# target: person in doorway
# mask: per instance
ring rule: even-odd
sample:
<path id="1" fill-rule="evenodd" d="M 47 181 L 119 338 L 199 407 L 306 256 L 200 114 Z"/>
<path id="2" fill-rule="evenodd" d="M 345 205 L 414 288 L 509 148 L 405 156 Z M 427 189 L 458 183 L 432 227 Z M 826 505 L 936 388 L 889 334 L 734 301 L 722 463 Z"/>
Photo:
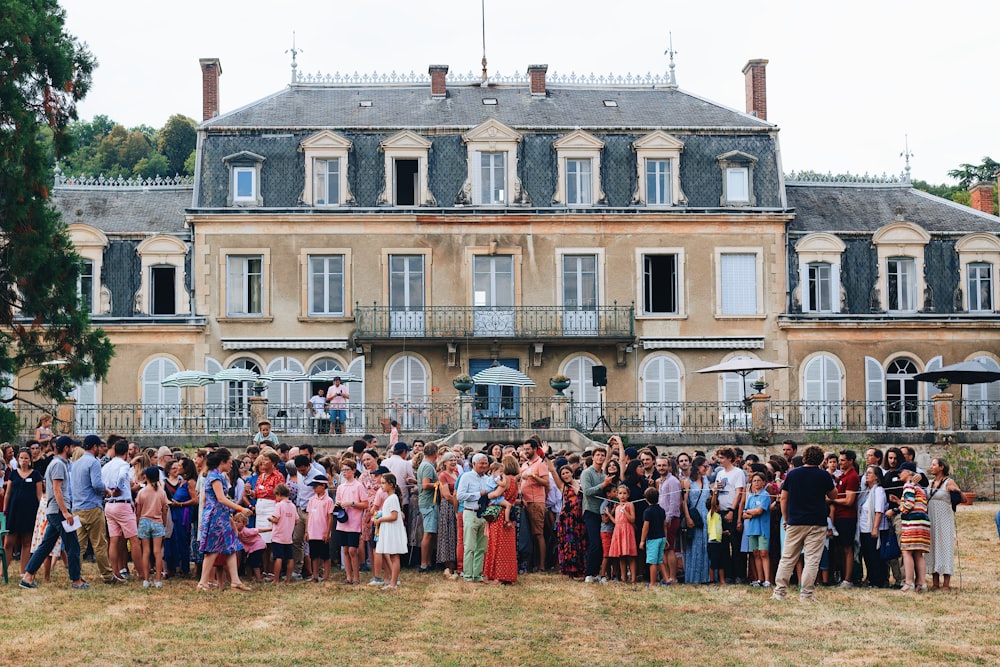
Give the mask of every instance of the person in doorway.
<path id="1" fill-rule="evenodd" d="M 338 434 L 343 433 L 346 423 L 347 405 L 349 397 L 349 393 L 347 387 L 343 385 L 340 376 L 334 378 L 333 383 L 326 392 L 326 400 L 329 405 L 330 427 L 330 434 Z"/>

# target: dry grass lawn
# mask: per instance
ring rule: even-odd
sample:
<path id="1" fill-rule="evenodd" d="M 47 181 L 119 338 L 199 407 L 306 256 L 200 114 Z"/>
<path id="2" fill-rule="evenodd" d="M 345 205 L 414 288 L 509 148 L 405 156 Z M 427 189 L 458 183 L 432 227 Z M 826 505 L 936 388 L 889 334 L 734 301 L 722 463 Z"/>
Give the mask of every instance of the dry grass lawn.
<path id="1" fill-rule="evenodd" d="M 1000 665 L 1000 580 L 1000 548 L 993 522 L 996 504 L 959 508 L 959 591 L 920 596 L 893 591 L 818 589 L 819 604 L 803 606 L 792 595 L 783 603 L 772 602 L 767 591 L 745 587 L 675 586 L 665 589 L 576 583 L 554 574 L 525 576 L 516 587 L 463 584 L 404 570 L 401 590 L 390 594 L 363 586 L 349 590 L 339 584 L 267 586 L 246 594 L 230 590 L 199 595 L 191 581 L 170 580 L 162 590 L 97 585 L 89 592 L 70 591 L 63 567 L 58 567 L 51 582 L 32 592 L 0 584 L 0 663 L 7 665 L 239 665 L 243 667 L 293 665 L 652 665 Z M 83 575 L 97 581 L 94 565 L 86 563 Z"/>

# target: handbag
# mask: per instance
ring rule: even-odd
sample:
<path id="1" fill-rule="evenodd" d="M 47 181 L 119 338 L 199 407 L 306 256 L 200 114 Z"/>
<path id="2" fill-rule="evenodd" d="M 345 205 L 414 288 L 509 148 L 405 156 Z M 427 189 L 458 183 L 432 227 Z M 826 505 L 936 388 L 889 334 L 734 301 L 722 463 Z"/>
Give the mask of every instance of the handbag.
<path id="1" fill-rule="evenodd" d="M 901 557 L 901 550 L 894 531 L 892 528 L 880 531 L 879 536 L 879 556 L 884 561 L 892 560 Z"/>
<path id="2" fill-rule="evenodd" d="M 489 505 L 482 511 L 481 516 L 487 523 L 491 523 L 497 520 L 503 513 L 503 508 L 499 505 Z"/>

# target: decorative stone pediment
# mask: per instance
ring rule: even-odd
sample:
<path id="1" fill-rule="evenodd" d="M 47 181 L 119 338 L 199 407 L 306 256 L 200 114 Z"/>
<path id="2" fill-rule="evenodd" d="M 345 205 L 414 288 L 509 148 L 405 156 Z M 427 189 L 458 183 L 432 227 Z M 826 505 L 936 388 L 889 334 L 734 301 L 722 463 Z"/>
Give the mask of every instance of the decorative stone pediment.
<path id="1" fill-rule="evenodd" d="M 648 134 L 633 142 L 632 146 L 634 150 L 638 151 L 642 150 L 655 151 L 682 151 L 684 147 L 684 143 L 678 139 L 662 131 L 658 130 Z"/>
<path id="2" fill-rule="evenodd" d="M 90 225 L 80 223 L 68 224 L 68 230 L 70 238 L 73 244 L 77 249 L 84 248 L 104 248 L 108 246 L 108 240 L 105 234 L 100 230 Z"/>
<path id="3" fill-rule="evenodd" d="M 137 252 L 141 255 L 186 255 L 187 251 L 187 245 L 176 237 L 164 235 L 158 235 L 143 240 L 137 247 Z"/>
<path id="4" fill-rule="evenodd" d="M 494 143 L 498 144 L 511 142 L 516 143 L 521 141 L 523 135 L 496 119 L 490 119 L 466 132 L 462 135 L 463 141 L 467 143 L 476 142 L 481 142 Z"/>
<path id="5" fill-rule="evenodd" d="M 878 245 L 897 245 L 901 246 L 918 245 L 926 245 L 931 238 L 928 232 L 918 225 L 903 221 L 896 221 L 882 227 L 873 234 L 872 241 Z"/>
<path id="6" fill-rule="evenodd" d="M 382 150 L 392 149 L 401 150 L 421 150 L 426 151 L 431 147 L 432 142 L 421 136 L 409 130 L 403 130 L 382 141 L 379 145 Z"/>
<path id="7" fill-rule="evenodd" d="M 716 161 L 720 163 L 741 164 L 755 164 L 758 160 L 758 158 L 754 156 L 738 150 L 734 150 L 722 154 L 716 157 Z"/>
<path id="8" fill-rule="evenodd" d="M 592 151 L 599 151 L 605 146 L 605 142 L 582 130 L 578 129 L 568 134 L 553 142 L 553 146 L 557 151 L 569 149 L 582 149 Z"/>
<path id="9" fill-rule="evenodd" d="M 240 152 L 224 157 L 223 160 L 224 164 L 231 165 L 260 165 L 267 159 L 260 155 L 247 151 L 240 151 Z"/>
<path id="10" fill-rule="evenodd" d="M 814 254 L 819 254 L 834 253 L 838 256 L 845 251 L 846 247 L 843 241 L 835 235 L 823 232 L 816 232 L 808 235 L 804 237 L 795 244 L 795 250 L 800 255 L 805 253 Z"/>
<path id="11" fill-rule="evenodd" d="M 316 150 L 321 151 L 325 149 L 346 150 L 351 148 L 352 142 L 336 133 L 329 130 L 323 130 L 305 139 L 299 144 L 299 151 L 305 151 Z"/>
<path id="12" fill-rule="evenodd" d="M 977 232 L 962 237 L 956 244 L 956 251 L 962 253 L 995 253 L 1000 252 L 1000 239 L 993 235 L 982 232 Z"/>

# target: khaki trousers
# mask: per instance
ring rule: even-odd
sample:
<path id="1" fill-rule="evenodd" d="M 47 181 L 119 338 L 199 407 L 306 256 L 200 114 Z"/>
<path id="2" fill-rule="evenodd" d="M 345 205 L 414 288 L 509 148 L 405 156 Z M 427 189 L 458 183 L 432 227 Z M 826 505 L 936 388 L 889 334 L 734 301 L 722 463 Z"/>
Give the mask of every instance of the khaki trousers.
<path id="1" fill-rule="evenodd" d="M 81 562 L 88 540 L 93 547 L 96 563 L 103 580 L 111 579 L 112 573 L 109 557 L 109 543 L 105 515 L 103 509 L 98 507 L 85 510 L 77 511 L 73 514 L 81 519 L 81 527 L 78 532 Z"/>
<path id="2" fill-rule="evenodd" d="M 800 554 L 804 552 L 804 566 L 802 576 L 800 597 L 804 599 L 813 599 L 815 580 L 818 572 L 827 530 L 827 526 L 791 525 L 786 528 L 785 542 L 776 577 L 774 595 L 783 597 L 786 593 L 788 584 Z"/>

